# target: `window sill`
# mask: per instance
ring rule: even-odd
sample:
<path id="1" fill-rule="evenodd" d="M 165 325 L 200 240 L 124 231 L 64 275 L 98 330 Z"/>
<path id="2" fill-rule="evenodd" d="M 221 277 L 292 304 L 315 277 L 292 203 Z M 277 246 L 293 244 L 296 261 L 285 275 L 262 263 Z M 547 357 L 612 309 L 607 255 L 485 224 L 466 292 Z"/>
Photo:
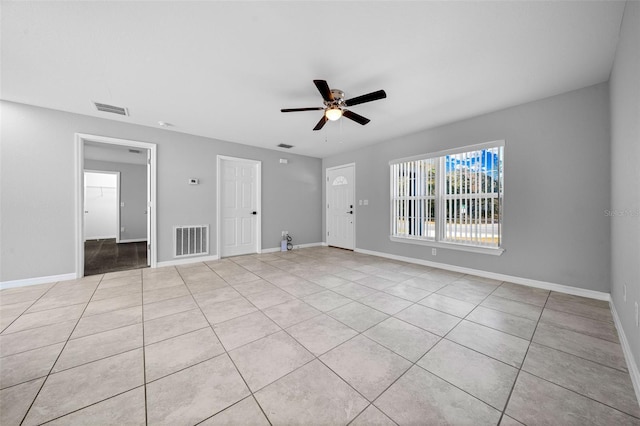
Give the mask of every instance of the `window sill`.
<path id="1" fill-rule="evenodd" d="M 413 238 L 390 236 L 390 240 L 394 242 L 428 246 L 436 248 L 440 248 L 461 251 L 499 256 L 501 256 L 505 250 L 501 248 L 480 247 L 460 244 L 431 241 L 421 239 Z"/>

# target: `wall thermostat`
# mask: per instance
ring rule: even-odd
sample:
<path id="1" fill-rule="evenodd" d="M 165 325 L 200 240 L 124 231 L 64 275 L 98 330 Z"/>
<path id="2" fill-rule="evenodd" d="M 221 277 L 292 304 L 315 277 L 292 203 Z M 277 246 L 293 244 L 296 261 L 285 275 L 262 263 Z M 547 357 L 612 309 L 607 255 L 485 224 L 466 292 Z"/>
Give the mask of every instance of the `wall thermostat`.
<path id="1" fill-rule="evenodd" d="M 188 183 L 191 185 L 198 185 L 199 183 L 199 179 L 195 178 L 190 178 Z"/>

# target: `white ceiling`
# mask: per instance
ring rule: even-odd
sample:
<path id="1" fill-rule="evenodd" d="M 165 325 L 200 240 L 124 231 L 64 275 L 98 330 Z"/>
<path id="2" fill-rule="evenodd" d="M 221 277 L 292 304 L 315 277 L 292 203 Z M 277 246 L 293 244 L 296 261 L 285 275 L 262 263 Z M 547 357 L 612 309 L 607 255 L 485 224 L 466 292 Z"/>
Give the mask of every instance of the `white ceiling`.
<path id="1" fill-rule="evenodd" d="M 275 149 L 278 143 L 294 144 L 293 153 L 323 157 L 439 125 L 602 82 L 609 79 L 625 2 L 606 1 L 412 2 L 393 1 L 221 2 L 60 2 L 2 2 L 1 99 L 155 127 L 160 119 L 173 125 L 169 130 Z M 312 79 L 326 79 L 331 87 L 344 90 L 348 98 L 380 89 L 387 90 L 387 99 L 352 107 L 354 111 L 373 120 L 364 127 L 345 119 L 328 123 L 319 133 L 311 130 L 322 116 L 320 111 L 281 114 L 280 108 L 323 106 Z M 131 116 L 121 117 L 96 111 L 91 101 L 127 107 Z"/>

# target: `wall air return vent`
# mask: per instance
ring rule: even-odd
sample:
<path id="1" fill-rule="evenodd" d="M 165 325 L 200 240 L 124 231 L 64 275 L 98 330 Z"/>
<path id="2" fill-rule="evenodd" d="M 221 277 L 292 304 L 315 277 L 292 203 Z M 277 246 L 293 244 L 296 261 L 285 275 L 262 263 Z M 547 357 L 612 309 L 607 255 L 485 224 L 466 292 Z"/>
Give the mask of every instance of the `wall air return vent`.
<path id="1" fill-rule="evenodd" d="M 174 257 L 183 257 L 188 256 L 208 254 L 208 241 L 209 225 L 198 225 L 196 226 L 178 226 L 174 227 Z"/>
<path id="2" fill-rule="evenodd" d="M 282 143 L 278 145 L 277 146 L 281 148 L 290 149 L 294 147 L 291 145 L 286 144 Z"/>
<path id="3" fill-rule="evenodd" d="M 126 116 L 130 115 L 129 114 L 127 108 L 110 105 L 96 102 L 94 102 L 94 104 L 98 111 L 99 111 L 116 114 Z"/>

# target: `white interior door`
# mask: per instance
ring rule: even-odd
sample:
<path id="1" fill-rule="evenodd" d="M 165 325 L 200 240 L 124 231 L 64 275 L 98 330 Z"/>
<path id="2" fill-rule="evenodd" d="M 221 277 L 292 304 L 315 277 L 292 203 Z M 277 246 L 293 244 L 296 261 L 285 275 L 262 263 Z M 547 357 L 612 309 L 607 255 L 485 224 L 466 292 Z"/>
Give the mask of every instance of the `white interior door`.
<path id="1" fill-rule="evenodd" d="M 119 231 L 119 177 L 117 172 L 108 172 L 86 171 L 84 174 L 84 240 L 91 240 L 115 238 L 118 239 Z"/>
<path id="2" fill-rule="evenodd" d="M 224 159 L 219 160 L 220 174 L 220 227 L 219 232 L 221 257 L 225 257 L 260 252 L 259 237 L 260 222 L 259 201 L 260 163 L 255 161 L 238 159 Z"/>
<path id="3" fill-rule="evenodd" d="M 355 185 L 355 165 L 345 166 L 327 169 L 327 184 L 326 188 L 327 210 L 327 245 L 353 250 L 355 246 L 354 230 L 355 226 L 355 203 L 354 199 Z"/>

